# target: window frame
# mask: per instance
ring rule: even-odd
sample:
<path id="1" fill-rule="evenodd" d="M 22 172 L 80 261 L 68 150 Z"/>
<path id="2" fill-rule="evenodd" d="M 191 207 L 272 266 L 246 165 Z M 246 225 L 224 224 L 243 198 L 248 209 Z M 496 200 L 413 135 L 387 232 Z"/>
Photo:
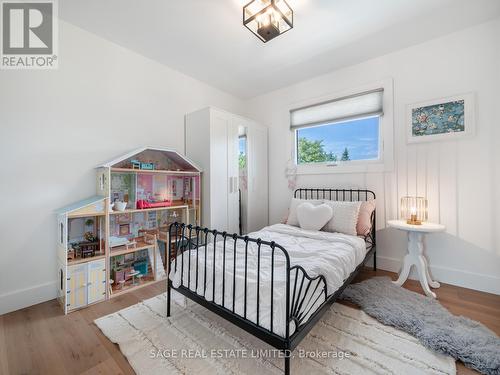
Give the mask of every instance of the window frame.
<path id="1" fill-rule="evenodd" d="M 313 105 L 338 98 L 355 94 L 379 88 L 384 88 L 383 103 L 384 113 L 379 118 L 379 158 L 371 160 L 360 160 L 329 162 L 305 163 L 298 164 L 298 154 L 297 149 L 298 143 L 297 132 L 301 129 L 290 129 L 292 156 L 293 162 L 297 169 L 297 174 L 321 174 L 344 173 L 356 173 L 385 172 L 392 171 L 394 167 L 393 147 L 393 134 L 394 130 L 393 119 L 393 79 L 384 79 L 386 80 L 375 82 L 370 84 L 324 96 L 310 100 L 292 104 L 289 109 L 305 106 Z M 341 120 L 336 123 L 348 122 L 345 120 Z M 375 117 L 373 116 L 367 116 L 362 118 Z"/>

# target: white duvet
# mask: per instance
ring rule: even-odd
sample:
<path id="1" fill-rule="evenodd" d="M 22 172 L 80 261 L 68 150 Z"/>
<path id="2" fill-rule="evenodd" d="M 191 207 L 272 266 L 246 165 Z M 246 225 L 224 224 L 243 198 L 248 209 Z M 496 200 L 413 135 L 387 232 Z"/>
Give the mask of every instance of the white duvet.
<path id="1" fill-rule="evenodd" d="M 258 250 L 257 244 L 249 242 L 247 253 L 247 281 L 245 294 L 245 242 L 238 240 L 235 248 L 233 239 L 227 236 L 225 255 L 223 248 L 223 241 L 218 237 L 214 255 L 213 241 L 207 247 L 205 263 L 205 247 L 186 252 L 172 263 L 169 277 L 175 288 L 182 284 L 206 299 L 222 306 L 267 329 L 271 329 L 271 290 L 273 291 L 273 322 L 272 331 L 279 336 L 285 337 L 286 308 L 285 310 L 286 267 L 285 258 L 280 250 L 276 248 L 274 258 L 274 288 L 271 289 L 271 248 L 267 246 L 261 246 L 259 287 L 259 297 L 257 303 L 257 288 Z M 250 238 L 258 238 L 281 245 L 288 252 L 291 266 L 300 265 L 311 278 L 322 274 L 326 280 L 328 295 L 334 293 L 351 273 L 364 259 L 366 252 L 366 246 L 363 238 L 336 233 L 304 230 L 297 227 L 281 224 L 276 224 L 250 234 Z M 316 282 L 312 283 L 306 294 L 306 279 L 299 300 L 305 300 L 301 306 L 292 306 L 297 315 L 301 315 L 301 325 L 305 322 L 324 301 L 321 284 L 316 288 Z M 292 271 L 290 277 L 290 300 L 293 299 L 294 289 L 297 297 L 299 292 L 302 276 L 300 272 L 297 277 L 297 287 L 294 288 L 296 273 Z M 295 323 L 291 322 L 289 335 L 295 331 Z M 214 282 L 214 257 L 215 259 L 215 285 Z M 233 302 L 233 288 L 235 297 Z"/>

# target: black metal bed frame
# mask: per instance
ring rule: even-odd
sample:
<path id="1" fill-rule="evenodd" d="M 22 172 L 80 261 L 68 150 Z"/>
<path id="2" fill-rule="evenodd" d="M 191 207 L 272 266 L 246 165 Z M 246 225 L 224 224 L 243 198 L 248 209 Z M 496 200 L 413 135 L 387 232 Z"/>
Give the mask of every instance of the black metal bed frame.
<path id="1" fill-rule="evenodd" d="M 327 291 L 326 279 L 322 274 L 311 278 L 300 265 L 290 266 L 290 259 L 286 250 L 278 244 L 257 239 L 181 223 L 171 223 L 169 230 L 170 238 L 168 250 L 169 273 L 171 269 L 172 259 L 186 251 L 196 250 L 196 276 L 193 290 L 191 276 L 191 255 L 187 261 L 187 287 L 184 282 L 184 257 L 175 262 L 175 271 L 181 266 L 181 285 L 175 289 L 169 277 L 167 279 L 167 317 L 170 317 L 171 289 L 173 289 L 265 342 L 284 352 L 284 374 L 290 375 L 290 354 L 357 275 L 369 257 L 373 254 L 373 266 L 376 271 L 376 243 L 375 210 L 371 217 L 371 230 L 364 238 L 366 243 L 367 251 L 365 258 L 348 277 L 340 288 L 330 295 Z M 243 316 L 235 313 L 235 298 L 236 272 L 233 272 L 233 289 L 232 308 L 225 307 L 224 301 L 225 295 L 226 251 L 233 251 L 233 269 L 236 269 L 236 254 L 237 242 L 245 244 L 244 305 Z M 282 254 L 286 262 L 286 321 L 284 338 L 273 331 L 274 276 L 275 259 L 276 250 Z M 321 199 L 339 201 L 366 201 L 375 198 L 375 193 L 369 190 L 347 189 L 300 188 L 294 191 L 294 197 L 302 199 Z M 271 274 L 270 329 L 264 328 L 259 320 L 260 258 L 265 251 L 271 254 Z M 256 323 L 247 318 L 247 256 L 249 242 L 257 245 L 257 276 Z M 223 241 L 222 304 L 215 303 L 215 259 L 216 243 L 218 236 Z M 206 261 L 207 247 L 209 243 L 213 244 L 213 261 L 212 300 L 206 300 Z M 204 295 L 198 295 L 198 251 L 205 251 Z M 304 321 L 318 301 L 321 295 L 325 298 L 321 305 Z M 290 336 L 290 324 L 294 320 L 296 330 Z M 305 300 L 310 287 L 314 288 L 307 302 Z M 321 291 L 315 301 L 311 301 L 317 290 Z M 172 245 L 175 245 L 175 254 L 172 253 Z M 291 279 L 294 274 L 294 282 L 292 287 Z"/>

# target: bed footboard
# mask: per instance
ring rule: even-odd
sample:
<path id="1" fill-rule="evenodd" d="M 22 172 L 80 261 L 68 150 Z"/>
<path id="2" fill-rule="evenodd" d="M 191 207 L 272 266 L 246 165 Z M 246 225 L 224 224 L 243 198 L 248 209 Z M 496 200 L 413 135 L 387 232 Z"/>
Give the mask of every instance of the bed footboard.
<path id="1" fill-rule="evenodd" d="M 167 317 L 171 315 L 171 290 L 173 289 L 265 342 L 284 352 L 284 374 L 289 375 L 291 352 L 309 332 L 361 270 L 368 258 L 375 255 L 375 213 L 372 213 L 372 229 L 365 239 L 367 251 L 364 259 L 349 276 L 338 290 L 328 292 L 326 279 L 322 274 L 312 278 L 300 265 L 290 265 L 290 257 L 286 250 L 277 243 L 263 240 L 180 223 L 172 223 L 169 228 L 167 295 Z M 243 297 L 242 306 L 238 309 L 235 302 L 237 294 Z M 278 320 L 285 325 L 276 326 L 274 317 L 281 314 L 284 319 Z M 216 287 L 216 278 L 222 279 L 222 283 Z M 276 284 L 281 285 L 282 294 L 276 289 Z M 261 313 L 262 306 L 268 309 L 266 314 Z M 249 275 L 252 271 L 254 276 L 249 283 Z M 281 310 L 276 307 L 281 301 Z M 269 283 L 266 289 L 265 282 Z"/>
<path id="2" fill-rule="evenodd" d="M 364 238 L 367 250 L 364 260 L 356 268 L 336 291 L 327 291 L 326 279 L 322 274 L 312 278 L 300 265 L 290 266 L 290 256 L 285 249 L 278 244 L 257 239 L 181 223 L 172 223 L 169 228 L 167 295 L 167 316 L 171 315 L 171 290 L 173 289 L 276 348 L 284 352 L 284 375 L 290 374 L 290 353 L 314 326 L 361 270 L 368 258 L 374 256 L 374 268 L 376 268 L 376 251 L 375 210 L 371 217 L 371 230 Z M 344 201 L 362 201 L 375 199 L 375 193 L 369 190 L 353 189 L 315 189 L 307 188 L 295 190 L 294 197 L 304 199 L 322 199 Z M 282 316 L 280 327 L 276 327 L 274 320 L 275 315 Z M 235 304 L 237 294 L 243 297 L 242 307 Z M 223 279 L 220 288 L 216 287 L 216 277 Z M 266 314 L 260 314 L 263 305 L 269 309 Z M 284 292 L 279 293 L 275 286 L 275 280 Z M 248 276 L 252 271 L 254 276 L 250 284 Z M 264 287 L 266 282 L 270 283 L 268 288 Z"/>
<path id="3" fill-rule="evenodd" d="M 168 299 L 167 316 L 170 316 L 170 294 L 173 289 L 200 304 L 275 347 L 282 350 L 293 350 L 290 337 L 298 332 L 301 326 L 328 297 L 325 276 L 310 277 L 300 265 L 291 266 L 289 256 L 286 250 L 278 244 L 244 236 L 178 223 L 172 223 L 169 229 L 170 238 L 168 251 L 169 273 L 167 288 Z M 284 311 L 277 309 L 277 305 L 284 292 Z M 282 314 L 285 324 L 276 328 L 276 321 L 283 322 L 275 314 Z M 236 304 L 237 296 L 243 296 L 243 301 L 239 300 L 239 309 Z M 251 272 L 254 279 L 248 278 Z M 266 318 L 262 317 L 265 308 Z"/>

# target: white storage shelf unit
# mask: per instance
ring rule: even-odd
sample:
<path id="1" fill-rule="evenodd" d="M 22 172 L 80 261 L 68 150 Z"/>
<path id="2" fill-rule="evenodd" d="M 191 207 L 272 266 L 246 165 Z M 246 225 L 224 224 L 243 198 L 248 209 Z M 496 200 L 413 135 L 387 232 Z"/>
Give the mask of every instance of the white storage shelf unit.
<path id="1" fill-rule="evenodd" d="M 97 167 L 97 195 L 68 206 L 57 211 L 58 225 L 58 262 L 59 276 L 58 298 L 66 313 L 146 285 L 165 277 L 166 249 L 168 242 L 168 225 L 174 221 L 182 221 L 201 226 L 201 169 L 185 157 L 173 150 L 159 148 L 143 147 Z M 117 262 L 118 257 L 135 257 L 144 248 L 148 249 L 148 258 L 147 267 L 143 267 L 139 281 L 128 276 L 134 272 L 119 270 L 118 275 L 126 275 L 126 280 L 119 284 L 114 282 L 112 275 L 117 275 L 115 267 L 123 262 Z M 114 211 L 109 205 L 117 200 L 127 203 L 124 211 Z M 136 244 L 110 248 L 117 238 Z M 88 252 L 89 243 L 93 244 L 93 248 Z M 133 265 L 139 267 L 139 261 Z M 159 254 L 162 247 L 164 254 Z"/>

